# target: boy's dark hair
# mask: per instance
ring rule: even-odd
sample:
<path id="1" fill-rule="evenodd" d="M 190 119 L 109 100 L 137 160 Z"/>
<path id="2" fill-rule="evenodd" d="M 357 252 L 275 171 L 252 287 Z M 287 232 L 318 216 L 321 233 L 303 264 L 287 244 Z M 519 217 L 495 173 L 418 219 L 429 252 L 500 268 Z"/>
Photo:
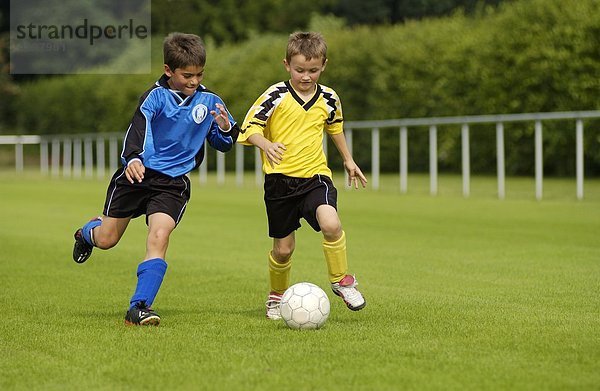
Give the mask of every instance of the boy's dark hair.
<path id="1" fill-rule="evenodd" d="M 175 32 L 170 34 L 164 39 L 163 48 L 163 53 L 164 63 L 168 65 L 171 70 L 175 72 L 175 69 L 190 66 L 190 65 L 204 67 L 206 60 L 206 53 L 204 45 L 200 37 L 196 35 Z"/>
<path id="2" fill-rule="evenodd" d="M 325 63 L 327 56 L 327 46 L 322 34 L 315 32 L 294 32 L 289 36 L 286 55 L 286 59 L 288 63 L 290 62 L 292 57 L 298 54 L 304 55 L 304 57 L 308 60 L 321 57 Z"/>

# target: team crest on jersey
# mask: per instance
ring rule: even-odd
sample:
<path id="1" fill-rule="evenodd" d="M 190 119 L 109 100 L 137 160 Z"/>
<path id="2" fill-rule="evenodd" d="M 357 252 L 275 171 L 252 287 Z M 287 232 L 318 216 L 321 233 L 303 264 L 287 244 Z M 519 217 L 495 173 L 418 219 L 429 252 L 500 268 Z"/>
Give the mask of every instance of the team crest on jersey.
<path id="1" fill-rule="evenodd" d="M 208 112 L 208 108 L 204 105 L 202 104 L 198 104 L 193 108 L 192 112 L 192 116 L 194 120 L 197 124 L 200 124 L 205 118 Z"/>

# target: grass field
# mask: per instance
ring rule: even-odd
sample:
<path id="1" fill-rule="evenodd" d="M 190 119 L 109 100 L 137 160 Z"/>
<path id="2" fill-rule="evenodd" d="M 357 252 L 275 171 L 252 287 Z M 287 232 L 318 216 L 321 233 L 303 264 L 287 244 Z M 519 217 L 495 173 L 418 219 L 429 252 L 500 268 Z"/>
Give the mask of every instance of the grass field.
<path id="1" fill-rule="evenodd" d="M 340 191 L 339 210 L 348 238 L 349 263 L 369 304 L 364 310 L 353 314 L 329 290 L 319 236 L 306 225 L 298 231 L 292 281 L 311 281 L 326 289 L 332 302 L 331 315 L 323 330 L 294 332 L 278 322 L 264 320 L 263 306 L 267 290 L 266 255 L 269 248 L 261 190 L 250 184 L 237 189 L 232 183 L 199 185 L 195 178 L 189 210 L 172 237 L 168 256 L 169 270 L 154 307 L 163 316 L 160 328 L 125 327 L 122 319 L 135 283 L 135 270 L 144 253 L 145 227 L 142 218 L 133 221 L 120 244 L 110 251 L 96 250 L 88 262 L 80 266 L 71 260 L 73 230 L 101 211 L 107 180 L 52 180 L 30 173 L 20 176 L 7 171 L 0 174 L 0 390 L 50 389 L 353 390 L 515 390 L 600 389 L 600 181 L 586 181 L 586 199 L 576 201 L 574 180 L 546 180 L 543 201 L 535 202 L 533 180 L 509 179 L 506 200 L 496 200 L 494 179 L 474 178 L 470 199 L 461 197 L 459 177 L 441 178 L 439 197 L 427 196 L 427 177 L 410 177 L 408 195 L 397 194 L 397 177 L 385 178 L 380 191 Z"/>

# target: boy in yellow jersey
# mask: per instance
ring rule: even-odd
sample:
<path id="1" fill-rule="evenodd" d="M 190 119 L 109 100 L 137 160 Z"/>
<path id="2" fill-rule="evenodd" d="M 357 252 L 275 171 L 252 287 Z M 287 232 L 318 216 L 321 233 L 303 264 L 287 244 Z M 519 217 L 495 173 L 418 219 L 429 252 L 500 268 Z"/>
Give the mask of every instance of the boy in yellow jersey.
<path id="1" fill-rule="evenodd" d="M 290 267 L 295 245 L 295 230 L 301 226 L 299 218 L 304 218 L 315 231 L 323 233 L 323 249 L 333 292 L 344 300 L 349 309 L 356 311 L 365 307 L 366 301 L 356 288 L 357 282 L 353 275 L 348 274 L 346 251 L 346 237 L 337 213 L 337 191 L 333 184 L 323 149 L 324 130 L 330 136 L 343 158 L 349 185 L 358 188 L 359 181 L 363 188 L 368 181 L 351 156 L 343 132 L 343 120 L 340 100 L 333 89 L 316 83 L 327 65 L 326 44 L 320 33 L 308 32 L 297 32 L 290 35 L 284 65 L 290 76 L 290 80 L 278 83 L 270 87 L 259 97 L 246 115 L 238 142 L 260 148 L 265 176 L 264 193 L 269 229 L 269 236 L 273 238 L 273 247 L 268 256 L 270 284 L 266 315 L 270 319 L 280 319 L 280 298 L 290 284 Z"/>

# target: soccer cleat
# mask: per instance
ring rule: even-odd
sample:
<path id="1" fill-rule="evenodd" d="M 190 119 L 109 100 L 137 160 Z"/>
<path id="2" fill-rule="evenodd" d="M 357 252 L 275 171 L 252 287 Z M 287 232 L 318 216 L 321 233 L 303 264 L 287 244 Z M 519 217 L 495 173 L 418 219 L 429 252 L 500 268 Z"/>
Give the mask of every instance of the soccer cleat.
<path id="1" fill-rule="evenodd" d="M 282 295 L 276 292 L 272 291 L 269 294 L 268 299 L 265 304 L 266 306 L 266 318 L 273 320 L 277 320 L 281 319 L 280 305 L 282 297 Z"/>
<path id="2" fill-rule="evenodd" d="M 74 236 L 75 242 L 73 252 L 73 258 L 75 262 L 80 263 L 84 263 L 91 255 L 93 248 L 94 247 L 86 242 L 83 236 L 82 229 L 80 228 L 75 232 Z"/>
<path id="3" fill-rule="evenodd" d="M 125 324 L 127 325 L 158 326 L 160 322 L 160 316 L 150 308 L 145 305 L 147 304 L 143 301 L 137 303 L 127 311 L 125 318 Z"/>
<path id="4" fill-rule="evenodd" d="M 342 280 L 337 283 L 332 283 L 331 286 L 334 293 L 342 298 L 350 310 L 357 311 L 365 307 L 366 305 L 366 301 L 360 292 L 355 288 L 358 284 L 354 276 L 350 275 L 346 275 Z"/>

